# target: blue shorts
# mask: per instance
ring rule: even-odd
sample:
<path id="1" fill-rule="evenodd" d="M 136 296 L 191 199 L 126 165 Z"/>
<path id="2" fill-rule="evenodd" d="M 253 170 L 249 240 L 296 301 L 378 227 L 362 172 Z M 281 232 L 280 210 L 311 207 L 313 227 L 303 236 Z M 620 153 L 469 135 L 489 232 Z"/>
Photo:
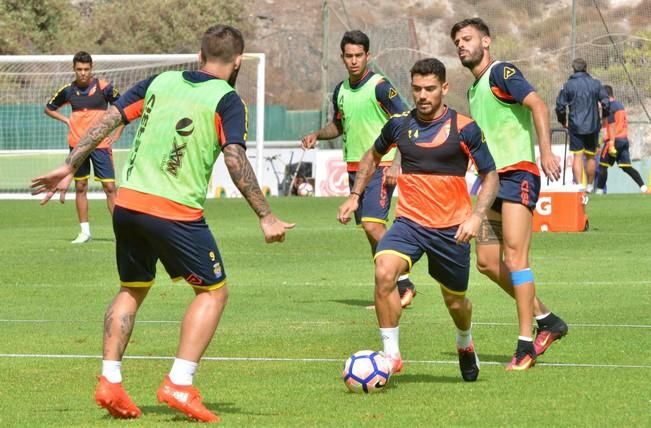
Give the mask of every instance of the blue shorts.
<path id="1" fill-rule="evenodd" d="M 177 280 L 184 279 L 191 285 L 200 289 L 216 289 L 225 284 L 226 276 L 222 260 L 215 241 L 204 219 L 189 222 L 164 219 L 124 208 L 116 205 L 113 215 L 113 226 L 116 239 L 116 256 L 121 285 L 127 287 L 149 287 L 153 284 L 156 273 L 156 264 L 159 259 L 172 279 Z"/>
<path id="2" fill-rule="evenodd" d="M 357 226 L 363 222 L 373 222 L 385 224 L 388 219 L 391 201 L 395 186 L 388 186 L 385 182 L 385 172 L 388 167 L 378 167 L 361 196 L 358 209 L 355 213 L 355 219 Z M 349 189 L 352 190 L 355 182 L 356 172 L 348 172 L 349 184 Z"/>
<path id="3" fill-rule="evenodd" d="M 515 170 L 499 173 L 499 182 L 500 186 L 498 194 L 491 208 L 491 209 L 501 214 L 502 205 L 503 201 L 507 201 L 519 203 L 527 207 L 532 211 L 535 207 L 540 193 L 541 181 L 539 176 L 527 171 L 521 170 Z"/>
<path id="4" fill-rule="evenodd" d="M 575 134 L 569 131 L 570 143 L 570 151 L 574 153 L 579 153 L 583 152 L 590 155 L 594 155 L 596 152 L 598 144 L 599 130 L 595 133 L 587 134 Z"/>
<path id="5" fill-rule="evenodd" d="M 425 227 L 404 217 L 398 217 L 377 245 L 375 258 L 384 253 L 394 254 L 406 260 L 409 264 L 409 270 L 423 255 L 427 253 L 429 274 L 445 288 L 449 293 L 464 295 L 468 287 L 470 260 L 470 243 L 457 244 L 454 236 L 458 228 L 457 226 L 442 229 L 430 228 Z"/>
<path id="6" fill-rule="evenodd" d="M 616 138 L 614 143 L 617 153 L 614 157 L 609 154 L 605 144 L 602 150 L 600 160 L 600 165 L 606 167 L 613 166 L 616 161 L 620 167 L 632 166 L 630 154 L 629 143 L 628 139 L 624 138 Z"/>
<path id="7" fill-rule="evenodd" d="M 103 182 L 115 182 L 115 172 L 111 148 L 94 149 L 90 155 L 82 164 L 76 172 L 73 178 L 77 181 L 86 180 L 90 177 L 91 163 L 92 163 L 95 180 Z"/>

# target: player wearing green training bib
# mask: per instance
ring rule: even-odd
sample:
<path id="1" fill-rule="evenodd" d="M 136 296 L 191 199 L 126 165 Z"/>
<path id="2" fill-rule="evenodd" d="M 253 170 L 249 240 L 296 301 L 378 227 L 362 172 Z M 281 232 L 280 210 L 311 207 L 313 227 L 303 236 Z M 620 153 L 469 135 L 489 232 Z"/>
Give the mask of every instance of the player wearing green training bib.
<path id="1" fill-rule="evenodd" d="M 284 241 L 285 230 L 294 226 L 281 221 L 272 214 L 245 153 L 246 132 L 246 109 L 241 99 L 233 89 L 242 60 L 244 42 L 240 31 L 230 26 L 216 25 L 205 31 L 201 44 L 201 68 L 195 71 L 166 72 L 137 83 L 89 129 L 66 160 L 65 164 L 46 175 L 33 180 L 34 193 L 46 193 L 45 203 L 58 191 L 64 194 L 73 173 L 98 144 L 116 127 L 141 118 L 124 172 L 113 215 L 113 224 L 116 240 L 116 255 L 121 287 L 105 313 L 102 371 L 95 393 L 95 402 L 117 419 L 138 418 L 142 413 L 122 386 L 121 362 L 132 332 L 137 312 L 154 281 L 159 259 L 171 278 L 184 280 L 194 288 L 195 296 L 188 308 L 181 324 L 180 341 L 172 368 L 157 391 L 158 400 L 194 419 L 203 422 L 219 422 L 221 418 L 203 405 L 199 392 L 192 384 L 199 361 L 212 340 L 228 297 L 225 269 L 214 238 L 203 216 L 203 207 L 214 162 L 222 151 L 233 182 L 259 218 L 260 225 L 267 243 Z"/>
<path id="2" fill-rule="evenodd" d="M 353 189 L 359 164 L 363 156 L 372 146 L 385 124 L 392 115 L 401 113 L 407 110 L 396 90 L 383 76 L 372 72 L 368 68 L 370 42 L 366 34 L 358 30 L 345 32 L 340 45 L 342 52 L 341 56 L 349 77 L 336 86 L 332 98 L 334 110 L 333 120 L 324 127 L 303 137 L 302 144 L 305 149 L 312 149 L 319 140 L 331 140 L 341 135 L 343 142 L 343 157 L 347 164 L 349 191 Z M 386 232 L 386 225 L 400 164 L 394 148 L 383 157 L 370 182 L 359 196 L 360 200 L 359 208 L 355 213 L 356 224 L 361 225 L 365 232 L 373 254 L 379 241 Z M 410 304 L 416 289 L 405 274 L 398 279 L 398 288 L 404 307 Z"/>
<path id="3" fill-rule="evenodd" d="M 519 334 L 516 350 L 506 370 L 526 370 L 534 365 L 536 360 L 552 343 L 567 333 L 567 325 L 558 317 L 549 311 L 536 296 L 534 278 L 529 262 L 533 211 L 540 191 L 540 176 L 534 153 L 534 131 L 538 138 L 542 168 L 547 177 L 557 181 L 560 175 L 559 162 L 552 153 L 547 108 L 544 102 L 513 64 L 492 61 L 489 50 L 491 42 L 488 26 L 479 18 L 471 18 L 459 22 L 452 27 L 451 36 L 462 64 L 472 72 L 476 80 L 468 91 L 468 96 L 471 116 L 483 131 L 486 143 L 495 161 L 500 181 L 500 189 L 496 199 L 481 227 L 476 243 L 478 269 L 515 298 L 519 322 Z M 538 325 L 538 331 L 534 341 L 532 337 L 532 319 L 535 315 Z"/>

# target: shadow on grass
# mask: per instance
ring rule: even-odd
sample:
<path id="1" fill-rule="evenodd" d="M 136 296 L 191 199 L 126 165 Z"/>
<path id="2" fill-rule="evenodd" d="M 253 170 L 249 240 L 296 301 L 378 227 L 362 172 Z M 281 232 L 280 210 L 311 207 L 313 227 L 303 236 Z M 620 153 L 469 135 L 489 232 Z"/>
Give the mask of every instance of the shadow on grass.
<path id="1" fill-rule="evenodd" d="M 399 374 L 392 377 L 390 381 L 392 385 L 398 386 L 402 383 L 461 383 L 465 381 L 459 376 L 438 376 L 427 374 Z"/>
<path id="2" fill-rule="evenodd" d="M 169 407 L 164 403 L 157 405 L 143 406 L 139 407 L 144 415 L 155 415 L 164 417 L 169 416 L 172 422 L 186 421 L 190 419 L 179 411 Z M 224 403 L 204 402 L 204 404 L 210 411 L 219 415 L 226 414 L 244 414 L 265 415 L 260 413 L 251 413 L 242 411 L 242 409 L 236 406 L 231 402 Z"/>
<path id="3" fill-rule="evenodd" d="M 335 303 L 343 304 L 351 306 L 364 307 L 366 307 L 374 304 L 372 300 L 352 299 L 346 299 L 344 300 L 334 300 Z"/>

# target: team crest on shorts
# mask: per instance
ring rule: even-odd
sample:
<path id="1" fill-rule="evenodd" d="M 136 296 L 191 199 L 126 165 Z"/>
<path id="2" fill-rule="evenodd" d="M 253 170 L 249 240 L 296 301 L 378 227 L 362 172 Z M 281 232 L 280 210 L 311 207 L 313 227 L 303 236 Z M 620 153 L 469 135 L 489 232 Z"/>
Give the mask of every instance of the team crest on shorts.
<path id="1" fill-rule="evenodd" d="M 222 268 L 220 263 L 218 262 L 214 264 L 213 267 L 215 275 L 218 277 L 222 275 Z"/>

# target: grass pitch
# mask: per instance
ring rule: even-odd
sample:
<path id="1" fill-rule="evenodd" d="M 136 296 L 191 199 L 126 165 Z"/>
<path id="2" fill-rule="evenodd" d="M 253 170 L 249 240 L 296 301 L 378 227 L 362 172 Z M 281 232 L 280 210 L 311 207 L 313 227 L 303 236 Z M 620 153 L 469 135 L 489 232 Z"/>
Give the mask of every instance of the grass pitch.
<path id="1" fill-rule="evenodd" d="M 229 279 L 230 299 L 217 332 L 195 379 L 208 407 L 222 416 L 224 426 L 490 426 L 651 426 L 651 352 L 651 252 L 651 198 L 643 195 L 609 195 L 592 198 L 588 207 L 591 231 L 575 234 L 535 234 L 531 259 L 540 298 L 571 325 L 568 337 L 553 345 L 532 370 L 524 373 L 505 373 L 503 365 L 511 358 L 517 335 L 515 304 L 491 282 L 472 269 L 469 296 L 474 302 L 474 336 L 482 367 L 477 383 L 463 383 L 458 370 L 452 323 L 424 263 L 416 264 L 412 277 L 419 291 L 413 305 L 402 313 L 400 346 L 406 363 L 402 373 L 392 378 L 385 393 L 365 396 L 348 393 L 339 376 L 345 360 L 355 350 L 381 348 L 374 312 L 364 308 L 372 301 L 373 271 L 369 249 L 362 230 L 335 222 L 336 210 L 342 199 L 288 198 L 271 200 L 276 215 L 297 225 L 284 244 L 265 245 L 255 218 L 243 200 L 210 200 L 205 215 L 218 242 Z M 141 309 L 123 366 L 124 384 L 144 414 L 136 421 L 115 421 L 93 403 L 95 380 L 100 368 L 103 312 L 117 289 L 112 228 L 103 201 L 91 201 L 92 243 L 75 247 L 69 243 L 78 233 L 73 202 L 40 207 L 36 201 L 0 201 L 0 261 L 0 426 L 187 426 L 187 420 L 156 402 L 155 391 L 170 367 L 177 343 L 180 319 L 193 295 L 188 286 L 171 282 L 160 265 L 157 282 Z"/>

